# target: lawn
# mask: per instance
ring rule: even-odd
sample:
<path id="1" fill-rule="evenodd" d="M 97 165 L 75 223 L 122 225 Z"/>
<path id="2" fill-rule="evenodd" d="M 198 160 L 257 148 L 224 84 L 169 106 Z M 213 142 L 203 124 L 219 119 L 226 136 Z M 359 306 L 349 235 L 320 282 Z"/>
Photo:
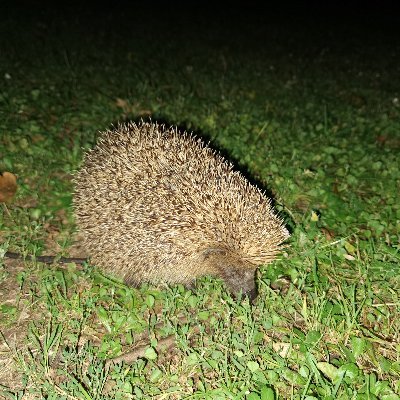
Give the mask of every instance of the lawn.
<path id="1" fill-rule="evenodd" d="M 394 16 L 350 13 L 340 20 L 322 12 L 314 15 L 303 10 L 200 9 L 190 12 L 182 6 L 125 7 L 122 2 L 103 9 L 83 4 L 67 6 L 28 2 L 23 5 L 0 5 L 0 171 L 16 174 L 18 187 L 15 197 L 0 205 L 0 398 L 11 399 L 330 399 L 389 400 L 400 399 L 400 202 L 400 37 Z M 144 285 L 133 289 L 89 264 L 46 265 L 37 261 L 2 258 L 6 251 L 18 252 L 25 257 L 44 254 L 79 256 L 83 251 L 77 242 L 72 207 L 72 176 L 82 162 L 84 150 L 93 147 L 99 132 L 120 121 L 144 119 L 178 126 L 196 134 L 229 159 L 252 182 L 267 191 L 292 234 L 278 260 L 260 268 L 257 277 L 259 295 L 255 303 L 230 297 L 222 281 L 207 276 L 197 281 L 195 288 Z M 137 359 L 112 362 L 116 357 L 143 349 Z"/>

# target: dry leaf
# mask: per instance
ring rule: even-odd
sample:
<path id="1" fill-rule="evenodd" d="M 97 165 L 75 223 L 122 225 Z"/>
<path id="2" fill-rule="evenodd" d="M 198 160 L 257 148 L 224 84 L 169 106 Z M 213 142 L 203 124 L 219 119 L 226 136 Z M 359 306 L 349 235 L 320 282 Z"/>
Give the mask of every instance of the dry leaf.
<path id="1" fill-rule="evenodd" d="M 322 232 L 325 236 L 328 241 L 330 241 L 334 239 L 335 238 L 335 234 L 334 231 L 326 227 L 322 227 L 321 230 Z"/>
<path id="2" fill-rule="evenodd" d="M 142 117 L 146 117 L 151 116 L 152 112 L 150 109 L 141 108 L 141 104 L 139 102 L 135 102 L 134 104 L 129 103 L 129 101 L 121 98 L 116 98 L 115 101 L 115 105 L 119 108 L 121 108 L 124 113 L 130 115 L 134 115 Z"/>
<path id="3" fill-rule="evenodd" d="M 17 179 L 15 175 L 9 172 L 3 172 L 0 176 L 0 202 L 6 202 L 10 200 L 14 195 L 17 189 L 17 185 L 16 181 Z"/>
<path id="4" fill-rule="evenodd" d="M 116 98 L 116 99 L 115 103 L 117 107 L 124 109 L 124 110 L 128 108 L 128 102 L 125 100 L 120 98 Z"/>

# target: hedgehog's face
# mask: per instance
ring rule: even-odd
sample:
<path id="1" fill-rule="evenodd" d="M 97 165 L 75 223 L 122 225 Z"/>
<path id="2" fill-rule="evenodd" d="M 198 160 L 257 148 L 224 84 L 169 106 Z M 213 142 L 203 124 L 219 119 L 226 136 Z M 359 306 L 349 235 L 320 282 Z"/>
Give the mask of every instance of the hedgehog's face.
<path id="1" fill-rule="evenodd" d="M 252 268 L 248 266 L 244 266 L 242 262 L 238 263 L 240 264 L 234 263 L 236 264 L 227 263 L 221 272 L 221 276 L 232 294 L 236 297 L 241 295 L 247 297 L 252 301 L 257 297 L 257 290 L 255 280 L 255 274 L 256 268 Z"/>
<path id="2" fill-rule="evenodd" d="M 247 297 L 251 300 L 255 299 L 257 295 L 257 291 L 255 281 L 255 277 L 256 267 L 237 256 L 232 254 L 228 250 L 219 248 L 208 248 L 203 253 L 203 262 L 209 265 L 208 270 L 213 272 L 213 274 L 223 279 L 231 293 L 236 297 L 240 296 L 240 294 Z"/>

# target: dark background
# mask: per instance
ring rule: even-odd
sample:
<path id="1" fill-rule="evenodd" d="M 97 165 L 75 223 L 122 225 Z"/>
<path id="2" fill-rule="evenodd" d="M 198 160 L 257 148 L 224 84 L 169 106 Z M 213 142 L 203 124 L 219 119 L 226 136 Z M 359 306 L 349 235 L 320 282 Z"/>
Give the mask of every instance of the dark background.
<path id="1" fill-rule="evenodd" d="M 40 41 L 55 35 L 89 35 L 92 40 L 100 40 L 107 37 L 111 44 L 113 40 L 130 40 L 125 35 L 132 33 L 151 35 L 160 40 L 200 38 L 215 36 L 216 43 L 222 44 L 236 40 L 254 48 L 264 44 L 256 40 L 267 40 L 267 35 L 279 32 L 281 36 L 274 39 L 298 41 L 308 39 L 307 45 L 327 42 L 336 47 L 345 49 L 356 39 L 361 47 L 383 41 L 382 45 L 395 45 L 399 43 L 400 18 L 395 6 L 395 2 L 323 2 L 319 1 L 299 2 L 265 2 L 261 5 L 257 2 L 228 3 L 212 2 L 147 2 L 123 1 L 95 2 L 77 1 L 67 2 L 45 1 L 6 1 L 0 3 L 1 41 L 6 43 L 12 40 L 16 33 L 26 30 L 32 30 L 32 41 Z"/>

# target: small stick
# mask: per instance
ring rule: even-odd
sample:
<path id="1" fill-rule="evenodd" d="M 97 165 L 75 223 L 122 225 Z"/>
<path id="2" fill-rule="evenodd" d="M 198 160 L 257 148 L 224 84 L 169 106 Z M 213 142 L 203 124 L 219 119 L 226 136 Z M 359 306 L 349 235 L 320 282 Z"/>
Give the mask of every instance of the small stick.
<path id="1" fill-rule="evenodd" d="M 143 358 L 145 354 L 145 350 L 150 346 L 147 344 L 143 345 L 137 347 L 133 350 L 121 355 L 107 360 L 105 364 L 106 367 L 110 366 L 110 364 L 114 364 L 122 362 L 129 364 L 131 364 L 139 358 Z M 157 348 L 165 346 L 165 350 L 168 350 L 173 347 L 175 343 L 175 339 L 174 335 L 171 335 L 158 341 Z"/>
<path id="2" fill-rule="evenodd" d="M 134 362 L 139 358 L 144 357 L 146 348 L 147 349 L 150 344 L 144 344 L 146 345 L 141 345 L 137 347 L 133 350 L 119 356 L 112 358 L 106 360 L 105 366 L 107 367 L 111 365 L 116 363 L 123 362 L 128 364 L 132 364 Z M 157 344 L 157 349 L 160 349 L 161 347 L 165 347 L 164 352 L 170 350 L 175 344 L 175 335 L 171 335 L 159 340 Z M 192 326 L 192 333 L 196 334 L 200 332 L 199 326 Z M 187 323 L 186 317 L 180 318 L 180 323 Z"/>
<path id="3" fill-rule="evenodd" d="M 51 256 L 34 256 L 30 255 L 26 256 L 26 257 L 18 253 L 10 252 L 6 252 L 4 256 L 5 258 L 16 259 L 21 260 L 36 261 L 42 262 L 46 264 L 61 263 L 61 264 L 74 263 L 82 265 L 88 260 L 85 258 L 65 257 Z"/>

